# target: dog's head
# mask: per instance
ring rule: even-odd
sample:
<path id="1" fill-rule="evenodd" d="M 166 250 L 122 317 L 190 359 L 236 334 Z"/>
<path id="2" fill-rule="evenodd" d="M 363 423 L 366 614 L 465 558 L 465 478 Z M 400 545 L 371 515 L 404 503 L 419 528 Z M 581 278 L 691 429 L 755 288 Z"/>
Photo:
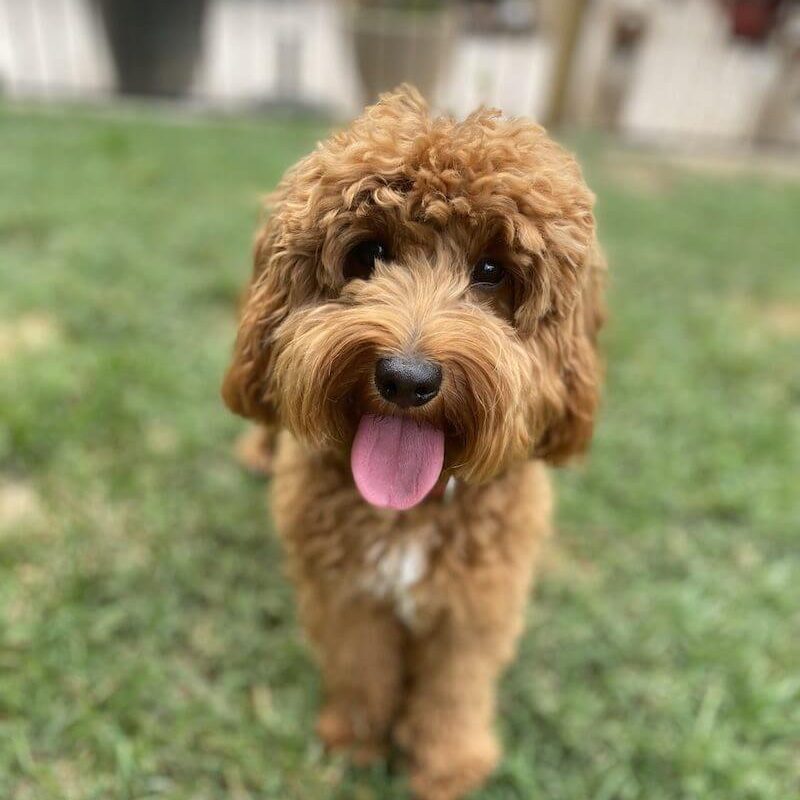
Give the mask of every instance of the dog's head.
<path id="1" fill-rule="evenodd" d="M 386 95 L 345 131 L 330 138 L 288 172 L 275 194 L 271 215 L 256 239 L 253 275 L 244 302 L 234 356 L 222 391 L 229 408 L 244 416 L 286 426 L 298 437 L 316 445 L 353 450 L 353 471 L 364 496 L 379 504 L 406 508 L 423 498 L 443 468 L 468 481 L 487 480 L 514 460 L 538 456 L 556 463 L 585 449 L 591 436 L 600 380 L 594 339 L 601 320 L 601 258 L 596 244 L 592 197 L 573 158 L 546 136 L 543 128 L 523 120 L 503 120 L 496 112 L 480 111 L 463 122 L 429 116 L 423 100 L 412 88 Z"/>

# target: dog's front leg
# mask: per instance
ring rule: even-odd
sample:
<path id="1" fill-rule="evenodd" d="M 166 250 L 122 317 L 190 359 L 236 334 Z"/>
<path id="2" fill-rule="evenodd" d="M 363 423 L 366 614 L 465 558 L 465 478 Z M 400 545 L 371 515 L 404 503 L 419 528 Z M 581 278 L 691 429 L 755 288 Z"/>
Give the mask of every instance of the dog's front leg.
<path id="1" fill-rule="evenodd" d="M 488 629 L 470 620 L 446 619 L 429 637 L 415 641 L 412 653 L 411 686 L 403 719 L 396 729 L 396 740 L 410 755 L 412 788 L 419 800 L 455 800 L 481 784 L 496 765 L 500 751 L 493 729 L 496 683 L 503 666 L 510 658 L 518 633 L 521 610 L 515 612 L 513 618 Z"/>
<path id="2" fill-rule="evenodd" d="M 400 704 L 403 679 L 403 665 L 401 655 L 404 633 L 391 611 L 367 598 L 335 598 L 326 593 L 326 597 L 315 596 L 312 602 L 301 602 L 301 610 L 307 632 L 314 646 L 322 674 L 325 698 L 317 723 L 317 732 L 328 749 L 347 751 L 356 763 L 365 764 L 384 755 L 390 729 Z"/>

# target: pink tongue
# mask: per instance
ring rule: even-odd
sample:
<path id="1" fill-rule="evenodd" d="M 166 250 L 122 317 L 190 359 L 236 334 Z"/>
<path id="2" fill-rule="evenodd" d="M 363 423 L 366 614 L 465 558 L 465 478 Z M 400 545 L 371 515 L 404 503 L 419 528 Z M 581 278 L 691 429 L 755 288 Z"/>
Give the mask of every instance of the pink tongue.
<path id="1" fill-rule="evenodd" d="M 435 485 L 441 473 L 444 456 L 444 437 L 443 432 L 425 423 L 419 423 L 407 417 L 364 415 L 361 420 L 352 446 L 351 465 L 356 485 L 364 499 L 376 506 L 405 510 L 421 502 Z"/>

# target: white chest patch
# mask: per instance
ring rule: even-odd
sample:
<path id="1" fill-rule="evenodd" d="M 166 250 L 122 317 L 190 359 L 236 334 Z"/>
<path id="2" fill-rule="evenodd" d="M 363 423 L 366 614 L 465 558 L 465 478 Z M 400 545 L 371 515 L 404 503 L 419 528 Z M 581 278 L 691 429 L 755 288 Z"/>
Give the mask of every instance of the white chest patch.
<path id="1" fill-rule="evenodd" d="M 413 625 L 415 614 L 413 588 L 425 575 L 428 568 L 428 547 L 424 539 L 415 537 L 395 543 L 380 541 L 372 545 L 366 553 L 366 567 L 362 583 L 364 589 L 377 598 L 391 601 L 399 618 L 408 625 Z"/>

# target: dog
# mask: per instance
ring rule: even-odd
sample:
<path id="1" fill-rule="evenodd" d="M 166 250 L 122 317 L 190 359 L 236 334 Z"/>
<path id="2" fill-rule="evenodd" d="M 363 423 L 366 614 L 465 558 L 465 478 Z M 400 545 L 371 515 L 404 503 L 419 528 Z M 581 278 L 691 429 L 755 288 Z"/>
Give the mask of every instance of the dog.
<path id="1" fill-rule="evenodd" d="M 551 526 L 552 496 L 546 467 L 584 452 L 592 436 L 602 374 L 596 338 L 602 323 L 605 263 L 595 235 L 594 199 L 575 160 L 534 123 L 482 109 L 462 121 L 432 115 L 417 90 L 406 86 L 384 95 L 345 131 L 333 135 L 287 172 L 271 200 L 271 211 L 255 242 L 253 271 L 243 302 L 234 352 L 222 389 L 229 409 L 277 433 L 271 506 L 296 594 L 301 621 L 322 674 L 324 700 L 316 728 L 327 749 L 347 751 L 358 764 L 383 757 L 392 743 L 407 755 L 412 793 L 421 800 L 455 800 L 485 782 L 501 754 L 494 729 L 496 681 L 514 654 L 535 566 Z"/>

